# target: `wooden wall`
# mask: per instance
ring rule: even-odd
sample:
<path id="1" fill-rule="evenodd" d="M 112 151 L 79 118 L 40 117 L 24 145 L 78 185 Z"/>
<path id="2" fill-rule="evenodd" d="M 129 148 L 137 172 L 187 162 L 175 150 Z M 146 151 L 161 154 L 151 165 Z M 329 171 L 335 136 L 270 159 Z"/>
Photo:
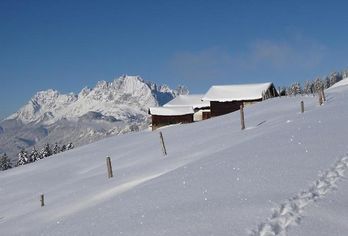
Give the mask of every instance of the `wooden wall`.
<path id="1" fill-rule="evenodd" d="M 228 113 L 236 111 L 240 109 L 240 105 L 244 104 L 243 103 L 243 101 L 222 102 L 221 102 L 213 101 L 210 102 L 211 112 L 211 117 L 223 115 Z"/>
<path id="2" fill-rule="evenodd" d="M 191 123 L 194 121 L 193 116 L 193 114 L 186 114 L 188 115 L 172 116 L 164 116 L 152 115 L 152 130 L 154 130 L 160 127 L 172 124 L 185 123 Z"/>

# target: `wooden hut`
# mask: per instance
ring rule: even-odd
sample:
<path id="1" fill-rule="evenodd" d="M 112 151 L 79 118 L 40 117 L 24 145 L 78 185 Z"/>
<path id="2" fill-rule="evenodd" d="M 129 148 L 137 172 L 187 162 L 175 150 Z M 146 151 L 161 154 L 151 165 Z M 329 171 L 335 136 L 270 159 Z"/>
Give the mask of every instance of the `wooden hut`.
<path id="1" fill-rule="evenodd" d="M 212 86 L 208 91 L 201 100 L 210 102 L 211 115 L 212 117 L 222 115 L 239 110 L 241 105 L 246 105 L 252 103 L 261 101 L 266 98 L 269 98 L 279 96 L 277 91 L 272 82 L 267 83 L 251 84 L 228 85 L 216 86 Z"/>
<path id="2" fill-rule="evenodd" d="M 198 121 L 206 118 L 207 117 L 206 113 L 210 113 L 210 102 L 208 101 L 202 101 L 202 96 L 203 98 L 204 94 L 195 94 L 193 95 L 180 95 L 175 98 L 167 103 L 167 104 L 163 105 L 163 107 L 173 108 L 178 107 L 186 107 L 184 106 L 192 107 L 194 111 L 194 121 Z"/>
<path id="3" fill-rule="evenodd" d="M 186 123 L 192 123 L 194 120 L 194 111 L 192 107 L 185 106 L 183 107 L 153 107 L 149 108 L 149 114 L 151 115 L 152 119 L 152 130 L 154 130 L 160 127 L 169 125 L 173 124 Z"/>

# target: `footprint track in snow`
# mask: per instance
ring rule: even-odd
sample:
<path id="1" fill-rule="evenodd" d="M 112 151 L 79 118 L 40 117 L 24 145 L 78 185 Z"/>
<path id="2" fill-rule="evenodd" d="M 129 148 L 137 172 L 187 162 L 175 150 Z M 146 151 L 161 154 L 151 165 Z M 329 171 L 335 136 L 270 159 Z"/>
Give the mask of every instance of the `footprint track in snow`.
<path id="1" fill-rule="evenodd" d="M 325 197 L 325 195 L 331 191 L 331 190 L 336 188 L 336 183 L 340 180 L 344 178 L 344 173 L 348 168 L 348 154 L 336 162 L 334 166 L 319 176 L 319 179 L 314 182 L 314 183 L 308 190 L 301 192 L 294 197 L 287 200 L 274 209 L 272 216 L 265 221 L 258 225 L 258 229 L 250 231 L 249 235 L 252 236 L 286 236 L 288 228 L 291 226 L 299 224 L 302 218 L 302 214 L 305 207 L 319 199 Z"/>

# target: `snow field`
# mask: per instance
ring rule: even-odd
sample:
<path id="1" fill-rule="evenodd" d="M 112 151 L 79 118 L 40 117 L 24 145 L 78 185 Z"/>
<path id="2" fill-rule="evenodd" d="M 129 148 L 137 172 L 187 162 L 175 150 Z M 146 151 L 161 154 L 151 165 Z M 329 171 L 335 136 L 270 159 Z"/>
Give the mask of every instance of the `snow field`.
<path id="1" fill-rule="evenodd" d="M 348 148 L 346 141 L 348 112 L 346 108 L 348 89 L 337 88 L 327 92 L 327 102 L 319 107 L 317 98 L 306 97 L 275 98 L 245 108 L 246 130 L 240 130 L 239 112 L 192 124 L 168 127 L 162 129 L 168 155 L 163 156 L 158 132 L 142 132 L 108 138 L 31 164 L 0 173 L 0 235 L 94 235 L 165 236 L 246 235 L 250 234 L 259 235 L 280 235 L 293 232 L 297 235 L 317 235 L 321 232 L 327 232 L 325 223 L 315 227 L 310 222 L 315 222 L 321 216 L 313 207 L 321 208 L 322 204 L 333 211 L 325 211 L 334 219 L 347 219 L 348 206 L 344 200 L 348 194 L 339 184 L 336 191 L 330 191 L 341 179 L 347 165 L 345 157 L 335 164 L 336 158 L 347 152 Z M 114 178 L 107 179 L 105 156 L 111 156 Z M 340 193 L 341 211 L 334 206 L 331 200 L 335 199 L 336 193 Z M 45 194 L 46 206 L 41 208 L 39 199 L 41 193 Z M 348 232 L 344 224 L 337 224 L 337 232 Z M 305 101 L 305 113 L 300 113 L 300 100 Z M 317 172 L 329 169 L 319 177 Z M 309 225 L 301 227 L 310 218 Z M 302 223 L 296 227 L 289 226 L 298 223 Z"/>
<path id="2" fill-rule="evenodd" d="M 323 197 L 333 189 L 337 188 L 336 183 L 344 178 L 344 173 L 348 168 L 348 156 L 344 156 L 331 168 L 324 173 L 319 178 L 309 189 L 298 194 L 294 197 L 281 204 L 278 208 L 273 209 L 273 213 L 271 217 L 267 219 L 267 221 L 259 225 L 257 230 L 252 231 L 250 235 L 253 236 L 264 236 L 287 235 L 287 231 L 290 226 L 299 224 L 302 218 L 301 214 L 306 206 L 310 204 Z"/>

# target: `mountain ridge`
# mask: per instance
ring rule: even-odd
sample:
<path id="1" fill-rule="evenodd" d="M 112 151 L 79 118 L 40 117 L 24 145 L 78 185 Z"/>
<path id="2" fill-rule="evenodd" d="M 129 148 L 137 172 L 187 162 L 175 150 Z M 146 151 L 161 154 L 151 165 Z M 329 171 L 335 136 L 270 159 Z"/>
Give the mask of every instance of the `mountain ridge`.
<path id="1" fill-rule="evenodd" d="M 22 148 L 27 148 L 37 145 L 44 145 L 45 142 L 54 143 L 56 142 L 61 143 L 73 142 L 77 146 L 98 140 L 103 137 L 146 129 L 149 123 L 147 111 L 148 107 L 163 105 L 175 97 L 180 94 L 189 94 L 188 89 L 183 86 L 173 89 L 166 85 L 159 85 L 150 81 L 146 81 L 139 76 L 133 76 L 124 75 L 109 82 L 103 80 L 96 83 L 95 87 L 91 88 L 85 87 L 78 93 L 69 93 L 65 94 L 53 89 L 38 92 L 23 106 L 16 112 L 0 122 L 0 153 L 6 152 L 13 155 Z"/>

